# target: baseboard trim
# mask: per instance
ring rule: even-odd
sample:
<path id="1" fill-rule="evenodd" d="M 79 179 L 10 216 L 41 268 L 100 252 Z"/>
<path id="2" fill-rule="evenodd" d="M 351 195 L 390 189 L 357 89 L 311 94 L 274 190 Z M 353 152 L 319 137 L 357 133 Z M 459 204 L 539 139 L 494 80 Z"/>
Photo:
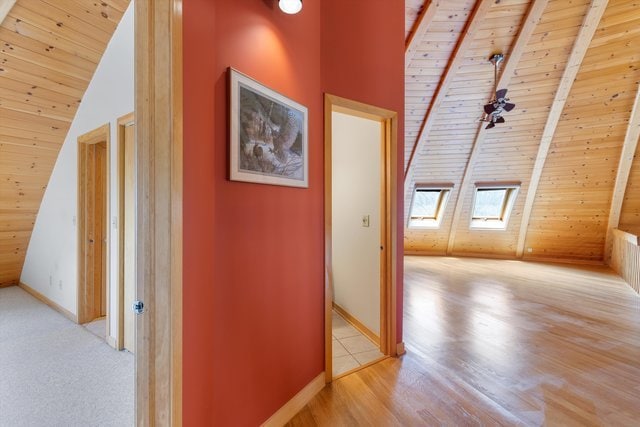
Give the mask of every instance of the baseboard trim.
<path id="1" fill-rule="evenodd" d="M 405 250 L 403 255 L 408 256 L 439 257 L 460 258 L 471 258 L 495 260 L 512 260 L 528 262 L 533 262 L 559 264 L 597 266 L 606 265 L 605 260 L 595 260 L 564 258 L 555 258 L 529 255 L 525 253 L 522 258 L 515 255 L 499 254 L 477 253 L 467 252 L 469 253 L 459 253 L 455 252 L 448 255 L 444 254 L 415 251 L 409 251 Z"/>
<path id="2" fill-rule="evenodd" d="M 323 372 L 316 377 L 283 406 L 267 420 L 260 427 L 282 427 L 287 423 L 320 391 L 325 387 L 325 373 Z"/>
<path id="3" fill-rule="evenodd" d="M 77 316 L 48 298 L 28 285 L 21 281 L 18 286 L 25 291 L 34 297 L 58 312 L 67 318 L 77 324 Z"/>
<path id="4" fill-rule="evenodd" d="M 397 344 L 397 356 L 400 356 L 405 354 L 406 353 L 405 346 L 404 342 L 401 342 Z"/>
<path id="5" fill-rule="evenodd" d="M 602 260 L 586 260 L 566 258 L 554 258 L 546 257 L 526 256 L 526 255 L 520 260 L 527 262 L 532 262 L 552 264 L 559 264 L 585 266 L 603 266 L 607 264 Z"/>
<path id="6" fill-rule="evenodd" d="M 344 319 L 374 342 L 380 348 L 380 340 L 379 336 L 369 329 L 356 318 L 354 317 L 340 306 L 333 301 L 333 307 Z"/>

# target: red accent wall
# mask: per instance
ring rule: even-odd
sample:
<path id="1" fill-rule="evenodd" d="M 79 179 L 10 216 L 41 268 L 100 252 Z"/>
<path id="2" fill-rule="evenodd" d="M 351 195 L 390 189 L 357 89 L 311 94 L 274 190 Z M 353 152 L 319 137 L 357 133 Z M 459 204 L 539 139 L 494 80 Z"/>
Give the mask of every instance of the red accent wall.
<path id="1" fill-rule="evenodd" d="M 399 176 L 397 183 L 398 206 L 397 239 L 398 252 L 396 281 L 397 285 L 397 311 L 398 315 L 397 332 L 397 342 L 402 341 L 403 249 L 403 220 L 404 192 L 403 188 L 404 150 L 404 25 L 405 13 L 403 0 L 322 0 L 322 87 L 324 92 L 399 112 L 398 125 L 397 168 Z"/>
<path id="2" fill-rule="evenodd" d="M 323 289 L 324 285 L 323 154 L 323 90 L 402 112 L 403 102 L 402 75 L 397 75 L 396 68 L 403 72 L 403 25 L 396 25 L 396 14 L 403 20 L 404 4 L 400 0 L 391 7 L 383 0 L 331 1 L 305 0 L 303 12 L 291 17 L 279 11 L 276 0 L 184 0 L 184 303 L 183 394 L 184 426 L 234 425 L 253 426 L 261 424 L 324 369 Z M 309 108 L 310 188 L 300 189 L 228 181 L 228 152 L 227 69 L 230 65 Z M 374 52 L 373 41 L 386 36 L 402 43 L 385 42 L 384 47 L 399 51 L 383 60 L 349 58 L 341 69 L 335 68 L 353 50 Z M 361 21 L 362 10 L 354 7 L 380 9 L 369 22 Z M 329 26 L 344 38 L 335 50 L 320 43 L 334 43 Z M 353 12 L 357 25 L 338 15 Z M 382 18 L 394 16 L 390 27 Z M 397 62 L 394 68 L 385 63 Z"/>

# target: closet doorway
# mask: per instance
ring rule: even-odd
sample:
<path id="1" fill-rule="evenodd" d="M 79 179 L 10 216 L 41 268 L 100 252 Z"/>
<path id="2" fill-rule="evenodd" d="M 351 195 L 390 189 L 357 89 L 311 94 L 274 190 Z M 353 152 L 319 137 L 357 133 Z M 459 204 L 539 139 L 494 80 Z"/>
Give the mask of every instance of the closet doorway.
<path id="1" fill-rule="evenodd" d="M 109 124 L 106 124 L 78 137 L 78 244 L 79 248 L 78 273 L 78 290 L 77 305 L 78 323 L 84 324 L 105 316 L 107 329 L 109 325 L 108 316 L 109 309 L 107 277 L 108 253 L 108 218 L 109 162 L 108 155 L 109 151 L 110 129 Z M 104 336 L 109 336 L 108 329 Z"/>
<path id="2" fill-rule="evenodd" d="M 395 286 L 392 269 L 395 252 L 393 245 L 395 229 L 392 214 L 395 210 L 395 134 L 397 115 L 393 112 L 331 95 L 325 95 L 325 261 L 326 273 L 325 296 L 325 373 L 327 382 L 377 362 L 388 356 L 396 356 L 395 333 Z"/>

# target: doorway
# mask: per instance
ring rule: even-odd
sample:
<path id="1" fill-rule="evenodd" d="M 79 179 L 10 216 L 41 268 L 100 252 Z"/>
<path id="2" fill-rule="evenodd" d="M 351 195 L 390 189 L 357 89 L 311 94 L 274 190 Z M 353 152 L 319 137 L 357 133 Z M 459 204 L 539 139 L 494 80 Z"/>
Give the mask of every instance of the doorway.
<path id="1" fill-rule="evenodd" d="M 325 294 L 325 378 L 327 382 L 377 362 L 387 356 L 396 356 L 395 333 L 395 283 L 392 272 L 395 253 L 395 229 L 392 217 L 395 207 L 396 171 L 395 162 L 397 113 L 331 95 L 325 95 L 325 262 L 326 273 Z"/>
<path id="2" fill-rule="evenodd" d="M 134 112 L 118 118 L 118 192 L 120 224 L 118 230 L 119 254 L 118 303 L 118 319 L 117 348 L 121 350 L 125 349 L 135 354 L 135 323 L 134 314 L 131 308 L 135 298 L 136 275 L 135 268 L 136 253 L 135 248 L 136 242 L 135 207 L 136 203 L 135 154 L 135 131 Z"/>
<path id="3" fill-rule="evenodd" d="M 78 243 L 79 247 L 78 274 L 78 290 L 77 305 L 78 323 L 84 324 L 100 318 L 105 318 L 105 337 L 109 336 L 108 329 L 108 313 L 109 309 L 107 268 L 108 262 L 108 213 L 109 169 L 109 151 L 110 129 L 109 124 L 106 124 L 78 137 Z"/>

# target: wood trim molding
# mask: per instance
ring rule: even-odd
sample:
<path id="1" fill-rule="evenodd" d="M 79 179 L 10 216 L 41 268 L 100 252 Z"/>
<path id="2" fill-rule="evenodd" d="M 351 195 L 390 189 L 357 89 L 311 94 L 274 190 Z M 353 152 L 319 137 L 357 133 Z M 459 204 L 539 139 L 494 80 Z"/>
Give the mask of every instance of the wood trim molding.
<path id="1" fill-rule="evenodd" d="M 345 320 L 362 333 L 379 346 L 380 346 L 380 337 L 377 335 L 356 318 L 349 313 L 339 305 L 333 302 L 333 307 Z"/>
<path id="2" fill-rule="evenodd" d="M 105 142 L 105 136 L 109 139 L 110 133 L 110 123 L 105 123 L 105 124 L 79 136 L 77 139 L 78 144 L 94 144 L 102 142 Z M 111 142 L 107 138 L 106 142 Z"/>
<path id="3" fill-rule="evenodd" d="M 498 89 L 508 87 L 528 43 L 544 12 L 549 0 L 534 0 L 530 5 L 525 18 L 508 57 L 497 84 Z M 460 187 L 456 197 L 454 212 L 452 220 L 447 248 L 447 254 L 450 255 L 453 250 L 455 239 L 468 189 L 471 185 L 471 181 L 474 169 L 480 152 L 488 131 L 484 125 L 484 123 L 480 123 L 472 149 L 464 171 Z"/>
<path id="4" fill-rule="evenodd" d="M 543 132 L 531 177 L 522 214 L 520 227 L 516 249 L 516 257 L 523 257 L 527 231 L 540 180 L 551 144 L 564 107 L 589 46 L 601 19 L 608 4 L 608 0 L 592 0 L 587 13 L 584 18 L 580 29 L 577 35 L 551 106 Z"/>
<path id="5" fill-rule="evenodd" d="M 424 6 L 423 10 L 418 17 L 406 41 L 405 48 L 405 71 L 407 70 L 416 53 L 418 45 L 434 18 L 438 9 L 441 0 L 426 0 L 428 4 Z"/>
<path id="6" fill-rule="evenodd" d="M 318 375 L 308 384 L 301 390 L 290 400 L 260 426 L 265 427 L 280 427 L 286 424 L 301 410 L 306 406 L 313 397 L 325 387 L 325 373 L 323 372 Z"/>
<path id="7" fill-rule="evenodd" d="M 375 120 L 382 123 L 385 148 L 384 165 L 384 190 L 385 194 L 383 206 L 386 223 L 382 225 L 385 230 L 382 240 L 383 248 L 381 262 L 382 267 L 381 318 L 380 348 L 383 353 L 392 356 L 396 356 L 396 331 L 397 317 L 396 300 L 397 296 L 396 273 L 396 263 L 398 251 L 397 238 L 397 183 L 400 178 L 397 166 L 397 126 L 398 116 L 396 112 L 325 93 L 325 159 L 324 163 L 325 179 L 325 306 L 325 378 L 327 383 L 332 382 L 332 351 L 331 330 L 333 287 L 331 274 L 332 262 L 331 246 L 332 242 L 332 177 L 331 158 L 332 152 L 332 112 L 336 111 Z"/>
<path id="8" fill-rule="evenodd" d="M 117 125 L 120 126 L 127 126 L 133 124 L 135 121 L 135 112 L 131 112 L 122 116 L 117 119 Z"/>
<path id="9" fill-rule="evenodd" d="M 0 0 L 0 24 L 2 24 L 4 20 L 16 2 L 16 0 Z"/>
<path id="10" fill-rule="evenodd" d="M 135 114 L 132 112 L 117 118 L 117 177 L 118 223 L 117 237 L 118 241 L 118 256 L 119 258 L 117 284 L 118 288 L 118 300 L 117 321 L 116 348 L 120 350 L 124 349 L 124 293 L 123 289 L 124 275 L 124 263 L 122 262 L 124 250 L 124 241 L 125 237 L 124 222 L 124 202 L 125 144 L 125 127 L 135 124 Z"/>
<path id="11" fill-rule="evenodd" d="M 619 161 L 609 216 L 605 244 L 605 260 L 608 264 L 611 260 L 611 256 L 613 237 L 613 230 L 618 228 L 623 203 L 628 181 L 637 147 L 640 136 L 640 84 L 637 90 L 635 99 L 631 113 Z"/>
<path id="12" fill-rule="evenodd" d="M 182 0 L 135 0 L 135 47 L 136 53 L 135 94 L 137 185 L 136 294 L 148 310 L 136 319 L 136 425 L 182 425 L 182 213 L 183 176 L 182 167 L 183 120 L 182 93 L 183 87 L 182 64 Z"/>
<path id="13" fill-rule="evenodd" d="M 61 314 L 68 319 L 75 323 L 79 323 L 78 322 L 77 316 L 71 312 L 50 299 L 44 295 L 23 282 L 19 282 L 18 287 L 19 287 L 37 299 L 50 307 Z"/>
<path id="14" fill-rule="evenodd" d="M 437 113 L 459 68 L 465 53 L 473 43 L 476 33 L 483 23 L 483 19 L 489 11 L 495 0 L 479 0 L 470 16 L 458 42 L 454 50 L 437 88 L 436 88 L 433 99 L 428 108 L 417 139 L 412 148 L 408 161 L 404 179 L 405 185 L 405 193 L 411 185 L 415 168 L 415 164 L 414 160 L 416 156 L 423 148 L 426 142 L 426 138 L 434 124 Z"/>

